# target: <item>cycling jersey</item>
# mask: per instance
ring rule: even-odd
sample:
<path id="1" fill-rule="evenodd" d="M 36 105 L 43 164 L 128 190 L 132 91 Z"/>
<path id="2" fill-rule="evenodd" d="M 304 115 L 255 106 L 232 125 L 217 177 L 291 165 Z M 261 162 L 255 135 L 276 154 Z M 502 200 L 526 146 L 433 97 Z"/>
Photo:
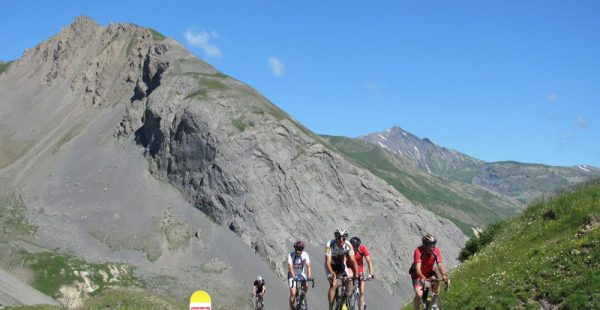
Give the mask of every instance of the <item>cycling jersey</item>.
<path id="1" fill-rule="evenodd" d="M 434 269 L 434 265 L 436 262 L 439 264 L 443 262 L 443 258 L 439 249 L 440 248 L 434 247 L 432 254 L 428 254 L 424 246 L 420 246 L 415 249 L 414 254 L 414 259 L 413 264 L 420 263 L 422 264 L 420 269 L 422 274 L 426 276 L 430 275 Z M 411 276 L 413 278 L 418 278 L 417 273 L 412 271 Z"/>
<path id="2" fill-rule="evenodd" d="M 354 251 L 352 246 L 349 241 L 346 240 L 342 246 L 338 245 L 335 239 L 328 241 L 326 246 L 325 255 L 332 257 L 332 265 L 343 265 L 345 268 L 345 260 L 346 254 L 354 256 Z"/>
<path id="3" fill-rule="evenodd" d="M 363 257 L 371 255 L 365 245 L 361 245 L 357 248 L 359 249 L 354 253 L 355 261 L 357 262 L 358 270 L 359 273 L 363 273 L 364 272 L 363 261 Z"/>
<path id="4" fill-rule="evenodd" d="M 264 279 L 261 281 L 256 280 L 254 281 L 254 285 L 256 288 L 256 294 L 261 294 L 263 290 L 265 283 Z"/>
<path id="5" fill-rule="evenodd" d="M 304 251 L 299 255 L 295 251 L 288 253 L 288 264 L 292 264 L 294 273 L 297 275 L 305 275 L 306 271 L 306 266 L 310 263 L 310 259 L 308 253 Z"/>

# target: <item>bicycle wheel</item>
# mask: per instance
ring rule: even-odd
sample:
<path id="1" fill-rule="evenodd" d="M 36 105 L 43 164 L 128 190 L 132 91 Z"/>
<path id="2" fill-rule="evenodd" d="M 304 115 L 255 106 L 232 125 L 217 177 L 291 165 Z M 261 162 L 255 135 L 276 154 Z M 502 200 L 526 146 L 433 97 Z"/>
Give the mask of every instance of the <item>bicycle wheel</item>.
<path id="1" fill-rule="evenodd" d="M 435 295 L 433 297 L 432 295 L 431 306 L 431 310 L 442 310 L 441 300 L 439 296 Z"/>
<path id="2" fill-rule="evenodd" d="M 360 310 L 360 295 L 359 293 L 355 293 L 351 295 L 352 296 L 348 299 L 349 303 L 349 310 Z"/>
<path id="3" fill-rule="evenodd" d="M 302 297 L 300 301 L 300 310 L 308 310 L 307 302 L 305 297 L 303 294 Z"/>

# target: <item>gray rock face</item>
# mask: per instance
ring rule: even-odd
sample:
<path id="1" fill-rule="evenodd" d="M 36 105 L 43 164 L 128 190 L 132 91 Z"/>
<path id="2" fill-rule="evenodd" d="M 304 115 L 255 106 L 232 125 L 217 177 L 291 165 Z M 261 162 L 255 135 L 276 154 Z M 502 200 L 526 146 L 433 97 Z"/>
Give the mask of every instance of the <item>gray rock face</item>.
<path id="1" fill-rule="evenodd" d="M 315 269 L 321 269 L 325 243 L 339 226 L 362 238 L 373 254 L 384 290 L 379 291 L 382 309 L 393 292 L 406 301 L 412 290 L 407 273 L 414 248 L 426 231 L 437 235 L 449 266 L 454 264 L 466 237 L 454 224 L 412 204 L 394 189 L 367 171 L 353 165 L 335 152 L 324 142 L 248 86 L 219 72 L 187 51 L 178 43 L 169 39 L 156 39 L 151 31 L 133 25 L 111 24 L 105 28 L 86 18 L 78 18 L 71 26 L 29 51 L 0 76 L 0 143 L 3 160 L 0 164 L 0 179 L 9 180 L 23 195 L 31 210 L 30 215 L 43 233 L 40 241 L 51 246 L 59 246 L 93 259 L 124 259 L 146 271 L 159 269 L 183 280 L 196 263 L 184 253 L 207 259 L 213 250 L 237 272 L 215 276 L 222 297 L 239 293 L 238 277 L 255 271 L 244 268 L 258 257 L 280 278 L 285 274 L 284 258 L 292 241 L 303 238 L 316 250 L 311 254 L 319 264 Z M 169 208 L 177 219 L 194 228 L 205 214 L 214 222 L 228 229 L 247 249 L 222 251 L 220 243 L 205 241 L 202 246 L 186 243 L 171 246 L 169 236 L 152 235 L 152 226 Z M 152 251 L 122 236 L 146 236 L 159 246 Z M 169 189 L 159 186 L 161 179 L 180 191 L 187 202 L 179 200 Z M 148 162 L 140 163 L 138 154 L 143 149 Z M 190 280 L 179 285 L 190 289 L 195 281 Z M 59 216 L 42 217 L 39 210 Z M 155 177 L 149 179 L 143 171 L 149 171 Z M 254 258 L 242 257 L 249 252 Z"/>

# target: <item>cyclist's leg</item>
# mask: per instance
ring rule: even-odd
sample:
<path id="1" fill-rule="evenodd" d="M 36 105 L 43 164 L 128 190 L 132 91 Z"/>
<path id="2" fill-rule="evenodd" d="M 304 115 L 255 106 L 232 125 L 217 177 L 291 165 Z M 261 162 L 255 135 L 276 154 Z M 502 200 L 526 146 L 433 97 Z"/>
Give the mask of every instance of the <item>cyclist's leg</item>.
<path id="1" fill-rule="evenodd" d="M 360 305 L 360 309 L 363 309 L 365 304 L 365 281 L 359 281 L 360 302 L 359 305 Z"/>
<path id="2" fill-rule="evenodd" d="M 329 305 L 329 309 L 332 309 L 334 303 L 335 293 L 336 290 L 338 285 L 337 284 L 335 271 L 333 275 L 331 278 L 328 278 L 329 283 L 328 300 Z"/>
<path id="3" fill-rule="evenodd" d="M 432 283 L 432 290 L 433 294 L 437 295 L 439 292 L 439 288 L 440 286 L 438 281 Z M 438 276 L 436 272 L 434 271 L 432 271 L 429 275 L 430 278 L 434 278 L 432 277 L 438 278 Z"/>
<path id="4" fill-rule="evenodd" d="M 289 299 L 290 310 L 294 310 L 294 304 L 296 296 L 297 289 L 295 285 L 294 280 L 293 278 L 289 277 L 288 280 L 288 284 L 290 292 Z"/>
<path id="5" fill-rule="evenodd" d="M 353 273 L 352 269 L 345 267 L 345 272 L 347 276 L 346 281 L 346 295 L 349 296 L 351 295 L 352 286 L 349 284 L 353 282 L 351 280 L 353 276 Z"/>
<path id="6" fill-rule="evenodd" d="M 414 292 L 415 290 L 415 295 L 413 301 L 414 310 L 418 310 L 420 307 L 421 303 L 421 299 L 423 295 L 423 290 L 424 282 L 419 279 L 414 279 L 413 277 L 412 281 L 413 285 Z"/>

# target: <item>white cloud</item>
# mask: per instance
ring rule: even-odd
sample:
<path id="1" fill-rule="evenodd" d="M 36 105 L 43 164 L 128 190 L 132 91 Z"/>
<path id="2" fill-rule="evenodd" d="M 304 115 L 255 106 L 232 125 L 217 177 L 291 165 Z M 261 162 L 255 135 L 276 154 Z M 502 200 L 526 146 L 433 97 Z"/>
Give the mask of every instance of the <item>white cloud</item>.
<path id="1" fill-rule="evenodd" d="M 207 56 L 219 58 L 222 56 L 220 49 L 209 40 L 216 39 L 220 37 L 214 30 L 210 33 L 205 31 L 201 31 L 197 33 L 191 29 L 187 29 L 184 35 L 189 45 L 196 47 L 201 48 Z"/>
<path id="2" fill-rule="evenodd" d="M 556 102 L 559 98 L 558 94 L 557 94 L 553 92 L 552 92 L 545 98 L 550 102 Z"/>
<path id="3" fill-rule="evenodd" d="M 268 59 L 268 63 L 271 70 L 273 74 L 277 77 L 283 76 L 285 72 L 285 65 L 277 58 L 273 56 Z"/>
<path id="4" fill-rule="evenodd" d="M 581 115 L 578 115 L 574 123 L 574 127 L 576 128 L 580 127 L 584 129 L 588 129 L 589 128 L 589 124 L 585 118 Z"/>

